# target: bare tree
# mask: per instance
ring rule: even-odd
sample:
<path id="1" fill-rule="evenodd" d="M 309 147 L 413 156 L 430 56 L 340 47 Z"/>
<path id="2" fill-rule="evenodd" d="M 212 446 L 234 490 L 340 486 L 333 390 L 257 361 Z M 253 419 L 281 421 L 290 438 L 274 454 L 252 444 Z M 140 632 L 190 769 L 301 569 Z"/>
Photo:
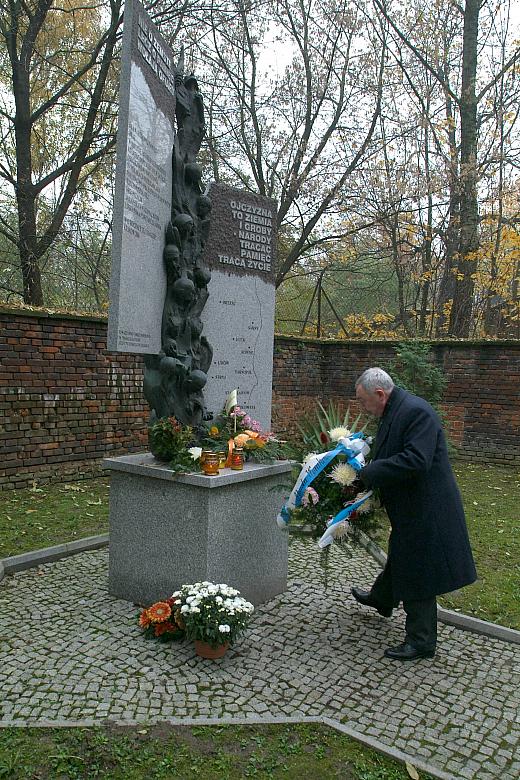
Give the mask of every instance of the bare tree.
<path id="1" fill-rule="evenodd" d="M 52 0 L 10 0 L 3 8 L 0 18 L 0 34 L 6 45 L 6 54 L 2 59 L 2 72 L 11 82 L 12 100 L 2 110 L 2 158 L 0 176 L 8 187 L 14 191 L 18 220 L 18 231 L 13 231 L 11 225 L 1 219 L 0 231 L 17 248 L 23 281 L 23 298 L 26 303 L 43 305 L 40 261 L 54 241 L 77 191 L 114 144 L 113 61 L 118 32 L 121 22 L 121 0 L 111 0 L 108 8 L 71 3 L 64 8 L 53 8 Z M 106 13 L 108 21 L 102 24 Z"/>
<path id="2" fill-rule="evenodd" d="M 186 44 L 188 53 L 196 63 L 206 63 L 205 77 L 207 89 L 213 97 L 209 110 L 211 168 L 216 178 L 226 180 L 278 200 L 278 226 L 285 248 L 277 269 L 276 284 L 280 284 L 298 259 L 314 246 L 337 235 L 336 220 L 348 182 L 354 171 L 373 153 L 372 142 L 381 106 L 385 55 L 384 31 L 377 18 L 368 22 L 352 0 L 309 2 L 302 0 L 281 0 L 277 3 L 244 3 L 239 0 L 230 0 L 226 7 L 212 13 L 210 34 Z M 283 53 L 286 65 L 269 79 L 262 73 L 265 39 L 274 32 L 277 37 L 276 52 Z"/>
<path id="3" fill-rule="evenodd" d="M 458 157 L 458 174 L 457 209 L 458 213 L 456 265 L 453 269 L 455 280 L 448 332 L 456 336 L 469 336 L 471 325 L 475 274 L 479 249 L 478 166 L 477 158 L 479 125 L 484 111 L 482 107 L 488 95 L 507 73 L 512 73 L 520 57 L 520 47 L 514 48 L 497 72 L 490 73 L 483 84 L 478 79 L 479 29 L 482 0 L 466 0 L 464 8 L 454 2 L 453 7 L 462 20 L 462 52 L 460 62 L 460 89 L 456 91 L 446 72 L 439 65 L 427 47 L 417 44 L 414 32 L 417 20 L 414 27 L 407 28 L 399 21 L 397 13 L 393 12 L 383 0 L 374 0 L 375 6 L 387 20 L 393 31 L 398 47 L 404 45 L 421 65 L 436 79 L 458 114 L 460 125 L 460 142 L 457 147 Z"/>

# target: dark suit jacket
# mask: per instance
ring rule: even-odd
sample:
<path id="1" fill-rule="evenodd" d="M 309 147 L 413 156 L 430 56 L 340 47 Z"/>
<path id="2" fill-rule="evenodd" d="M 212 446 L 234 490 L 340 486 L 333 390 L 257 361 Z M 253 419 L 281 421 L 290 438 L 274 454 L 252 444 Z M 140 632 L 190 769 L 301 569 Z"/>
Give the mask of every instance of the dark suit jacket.
<path id="1" fill-rule="evenodd" d="M 389 548 L 394 596 L 396 600 L 411 599 L 424 599 L 456 589 L 474 582 L 477 576 L 469 541 L 461 498 L 448 457 L 445 438 L 438 415 L 426 401 L 400 388 L 394 388 L 385 408 L 376 438 L 372 461 L 358 473 L 366 487 L 378 489 L 392 526 Z"/>

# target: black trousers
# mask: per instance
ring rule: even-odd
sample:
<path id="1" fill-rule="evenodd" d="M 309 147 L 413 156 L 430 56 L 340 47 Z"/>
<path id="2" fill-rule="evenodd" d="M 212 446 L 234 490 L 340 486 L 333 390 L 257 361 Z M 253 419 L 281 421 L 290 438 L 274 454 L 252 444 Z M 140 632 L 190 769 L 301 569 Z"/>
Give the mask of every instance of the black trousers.
<path id="1" fill-rule="evenodd" d="M 406 634 L 405 641 L 417 649 L 423 651 L 435 651 L 437 638 L 437 609 L 436 596 L 426 599 L 409 599 L 403 600 L 403 607 L 406 614 L 406 622 L 405 626 Z M 375 580 L 370 592 L 370 596 L 373 601 L 384 608 L 392 608 L 398 606 L 398 601 L 394 598 L 391 573 L 391 556 L 389 556 L 385 567 Z"/>

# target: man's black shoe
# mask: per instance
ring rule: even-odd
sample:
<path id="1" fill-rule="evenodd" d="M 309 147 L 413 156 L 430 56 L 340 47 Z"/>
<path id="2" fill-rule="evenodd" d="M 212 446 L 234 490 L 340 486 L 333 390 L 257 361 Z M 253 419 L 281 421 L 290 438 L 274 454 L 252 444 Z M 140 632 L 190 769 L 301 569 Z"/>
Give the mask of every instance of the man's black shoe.
<path id="1" fill-rule="evenodd" d="M 384 652 L 384 656 L 392 659 L 404 661 L 413 660 L 420 658 L 433 658 L 435 654 L 435 650 L 420 650 L 406 642 L 395 647 L 386 649 Z"/>
<path id="2" fill-rule="evenodd" d="M 355 587 L 351 588 L 351 592 L 355 599 L 360 603 L 365 606 L 371 607 L 376 609 L 379 614 L 385 617 L 391 617 L 392 613 L 392 608 L 387 608 L 380 606 L 372 600 L 368 591 L 365 591 Z"/>

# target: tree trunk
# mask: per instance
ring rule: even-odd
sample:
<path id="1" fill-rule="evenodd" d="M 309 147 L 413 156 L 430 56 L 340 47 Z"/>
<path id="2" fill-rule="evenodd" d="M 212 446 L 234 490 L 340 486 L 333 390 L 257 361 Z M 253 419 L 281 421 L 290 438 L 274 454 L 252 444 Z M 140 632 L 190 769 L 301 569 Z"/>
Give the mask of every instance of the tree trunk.
<path id="1" fill-rule="evenodd" d="M 460 221 L 457 269 L 453 303 L 450 316 L 449 331 L 450 335 L 461 337 L 468 337 L 470 332 L 474 286 L 473 278 L 477 265 L 477 254 L 479 246 L 477 186 L 477 115 L 476 80 L 479 13 L 481 0 L 466 0 L 464 16 L 462 79 L 462 89 L 459 104 L 461 124 L 460 179 Z"/>
<path id="2" fill-rule="evenodd" d="M 420 293 L 420 304 L 418 329 L 420 334 L 424 336 L 426 329 L 426 323 L 430 293 L 432 261 L 433 214 L 433 201 L 431 184 L 429 142 L 429 130 L 426 122 L 424 122 L 424 166 L 428 189 L 427 202 L 427 214 L 426 235 L 423 243 L 422 254 L 422 268 L 423 274 L 422 287 Z M 430 105 L 429 96 L 426 106 L 427 111 L 429 112 Z"/>
<path id="3" fill-rule="evenodd" d="M 23 285 L 23 295 L 24 303 L 39 306 L 43 306 L 43 296 L 37 250 L 36 209 L 36 204 L 31 177 L 32 164 L 31 155 L 31 127 L 29 115 L 29 92 L 27 83 L 27 89 L 20 90 L 15 121 L 17 172 L 16 194 L 18 215 L 19 237 L 18 243 Z M 26 94 L 26 100 L 21 99 Z"/>

